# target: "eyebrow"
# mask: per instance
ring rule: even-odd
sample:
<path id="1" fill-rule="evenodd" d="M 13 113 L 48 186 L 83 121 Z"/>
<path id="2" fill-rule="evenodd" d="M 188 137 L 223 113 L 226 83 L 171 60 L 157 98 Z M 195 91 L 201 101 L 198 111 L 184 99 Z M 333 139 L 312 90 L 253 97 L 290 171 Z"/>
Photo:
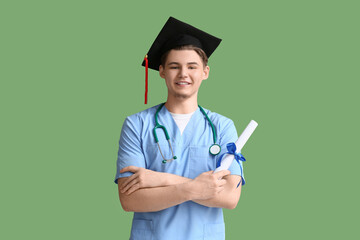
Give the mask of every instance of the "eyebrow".
<path id="1" fill-rule="evenodd" d="M 171 62 L 166 65 L 181 65 L 177 62 Z M 188 62 L 187 65 L 200 65 L 196 62 Z"/>

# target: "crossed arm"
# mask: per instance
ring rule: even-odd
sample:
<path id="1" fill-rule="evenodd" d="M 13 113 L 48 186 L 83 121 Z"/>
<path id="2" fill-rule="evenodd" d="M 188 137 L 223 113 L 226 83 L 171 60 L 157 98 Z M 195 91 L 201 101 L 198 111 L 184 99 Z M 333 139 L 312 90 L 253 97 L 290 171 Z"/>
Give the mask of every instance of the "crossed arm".
<path id="1" fill-rule="evenodd" d="M 133 176 L 122 178 L 118 178 L 118 186 L 120 202 L 125 211 L 138 212 L 148 212 L 159 211 L 179 204 L 188 201 L 193 201 L 199 204 L 209 207 L 213 207 L 233 209 L 237 205 L 241 192 L 241 183 L 238 188 L 236 187 L 242 177 L 235 175 L 230 175 L 230 171 L 224 170 L 214 174 L 211 171 L 202 173 L 194 179 L 191 179 L 176 175 L 167 173 L 153 171 L 143 168 L 132 166 L 121 169 L 120 173 L 127 172 L 133 172 Z"/>

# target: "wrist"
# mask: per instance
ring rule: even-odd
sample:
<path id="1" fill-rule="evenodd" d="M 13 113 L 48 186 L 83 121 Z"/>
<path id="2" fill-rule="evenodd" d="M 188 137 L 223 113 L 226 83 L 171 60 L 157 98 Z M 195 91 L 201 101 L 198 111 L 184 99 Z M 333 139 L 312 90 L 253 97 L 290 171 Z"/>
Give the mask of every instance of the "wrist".
<path id="1" fill-rule="evenodd" d="M 187 181 L 187 182 L 180 184 L 177 185 L 179 188 L 186 201 L 190 201 L 195 199 L 193 192 L 192 190 L 191 192 L 192 186 L 192 181 Z"/>
<path id="2" fill-rule="evenodd" d="M 160 181 L 159 184 L 160 182 L 159 186 L 161 187 L 162 186 L 166 186 L 170 185 L 168 183 L 169 181 L 167 176 L 166 173 L 162 172 L 158 172 Z"/>
<path id="3" fill-rule="evenodd" d="M 161 182 L 163 185 L 164 186 L 168 186 L 177 184 L 181 184 L 187 182 L 189 182 L 191 179 L 186 178 L 175 174 L 161 172 L 160 178 L 161 176 Z"/>

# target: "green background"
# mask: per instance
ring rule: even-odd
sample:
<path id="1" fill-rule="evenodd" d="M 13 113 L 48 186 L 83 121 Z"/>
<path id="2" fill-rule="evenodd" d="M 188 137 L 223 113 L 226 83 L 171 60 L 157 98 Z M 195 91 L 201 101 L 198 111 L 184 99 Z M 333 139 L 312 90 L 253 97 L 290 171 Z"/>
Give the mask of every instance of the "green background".
<path id="1" fill-rule="evenodd" d="M 78 1 L 0 1 L 0 96 L 1 108 L 0 129 L 1 239 L 128 239 L 131 225 L 132 213 L 123 212 L 118 199 L 117 186 L 113 182 L 116 169 L 117 146 L 122 124 L 125 117 L 166 100 L 166 86 L 156 71 L 149 71 L 149 105 L 143 105 L 144 85 L 144 70 L 140 63 L 166 20 L 172 16 L 222 38 L 223 42 L 210 59 L 211 74 L 208 80 L 204 82 L 200 90 L 199 103 L 205 107 L 233 119 L 240 134 L 251 119 L 257 120 L 259 126 L 243 151 L 247 161 L 244 166 L 246 182 L 236 210 L 225 210 L 226 234 L 228 239 L 353 239 L 359 237 L 359 190 L 357 174 L 359 167 L 358 147 L 359 123 L 359 8 L 358 1 L 278 1 Z"/>

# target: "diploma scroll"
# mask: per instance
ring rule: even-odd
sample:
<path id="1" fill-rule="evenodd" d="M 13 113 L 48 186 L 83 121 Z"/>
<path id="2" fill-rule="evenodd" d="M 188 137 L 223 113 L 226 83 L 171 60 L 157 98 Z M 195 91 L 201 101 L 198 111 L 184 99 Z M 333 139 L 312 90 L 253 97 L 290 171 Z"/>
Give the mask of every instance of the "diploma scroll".
<path id="1" fill-rule="evenodd" d="M 236 152 L 239 153 L 254 131 L 258 125 L 258 123 L 253 120 L 250 121 L 250 122 L 242 133 L 238 139 L 235 143 L 236 147 Z M 232 163 L 234 159 L 234 155 L 226 154 L 223 158 L 219 167 L 215 169 L 214 173 L 218 172 L 222 170 L 227 170 L 230 166 Z"/>

